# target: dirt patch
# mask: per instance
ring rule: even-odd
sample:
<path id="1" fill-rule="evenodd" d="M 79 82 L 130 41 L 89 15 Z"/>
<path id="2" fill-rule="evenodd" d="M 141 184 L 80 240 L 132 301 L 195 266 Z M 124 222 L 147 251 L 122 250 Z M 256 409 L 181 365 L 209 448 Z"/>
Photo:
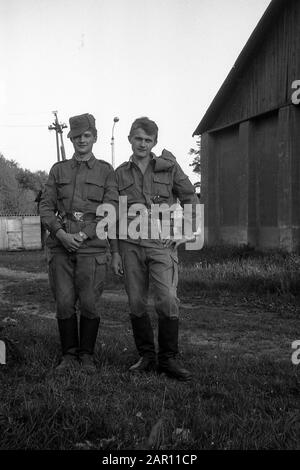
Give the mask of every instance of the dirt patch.
<path id="1" fill-rule="evenodd" d="M 3 267 L 0 267 L 0 275 L 2 278 L 15 279 L 15 280 L 22 279 L 30 280 L 43 279 L 43 280 L 48 279 L 48 274 L 43 272 L 35 273 L 24 271 L 14 270 Z"/>
<path id="2" fill-rule="evenodd" d="M 0 267 L 0 302 L 4 301 L 3 300 L 3 296 L 1 296 L 1 292 L 3 292 L 6 280 L 13 281 L 24 280 L 28 281 L 43 280 L 48 280 L 48 273 L 35 273 L 24 271 L 14 270 L 3 267 Z M 108 290 L 104 291 L 103 295 L 103 299 L 113 302 L 126 303 L 128 302 L 127 293 L 123 290 Z M 187 302 L 180 302 L 180 307 L 184 309 L 199 309 L 199 304 L 198 306 L 194 299 L 193 303 Z M 149 298 L 149 308 L 153 307 L 154 304 L 153 299 Z"/>
<path id="3" fill-rule="evenodd" d="M 204 331 L 199 329 L 197 332 L 184 330 L 184 335 L 189 344 L 202 348 L 207 351 L 210 350 L 212 354 L 216 354 L 216 359 L 220 353 L 224 352 L 236 354 L 238 352 L 241 356 L 250 358 L 267 357 L 271 357 L 274 362 L 285 360 L 289 362 L 292 354 L 290 338 L 289 336 L 284 336 L 286 337 L 276 335 L 271 338 L 268 338 L 263 335 L 255 334 L 246 331 L 238 336 L 231 332 L 224 332 L 222 333 L 210 331 Z"/>
<path id="4" fill-rule="evenodd" d="M 280 319 L 276 318 L 272 312 L 262 311 L 254 311 L 236 306 L 205 305 L 202 301 L 194 296 L 181 302 L 182 317 L 185 327 L 180 330 L 183 343 L 202 349 L 211 354 L 217 356 L 223 353 L 236 354 L 238 350 L 240 355 L 245 357 L 254 358 L 267 355 L 275 361 L 285 359 L 290 361 L 291 351 L 291 342 L 295 339 L 289 330 L 288 323 L 282 326 L 281 333 L 274 336 L 268 327 L 273 324 L 279 326 Z M 55 307 L 47 281 L 47 273 L 35 273 L 23 271 L 18 271 L 0 267 L 0 308 L 3 318 L 17 315 L 38 317 L 42 318 L 55 319 Z M 119 303 L 128 310 L 128 299 L 124 290 L 106 290 L 103 295 L 103 300 L 109 304 Z M 124 328 L 124 324 L 110 314 L 104 314 L 101 321 L 109 328 Z M 153 313 L 153 299 L 149 298 L 149 312 Z M 118 311 L 120 307 L 111 305 L 112 311 Z"/>

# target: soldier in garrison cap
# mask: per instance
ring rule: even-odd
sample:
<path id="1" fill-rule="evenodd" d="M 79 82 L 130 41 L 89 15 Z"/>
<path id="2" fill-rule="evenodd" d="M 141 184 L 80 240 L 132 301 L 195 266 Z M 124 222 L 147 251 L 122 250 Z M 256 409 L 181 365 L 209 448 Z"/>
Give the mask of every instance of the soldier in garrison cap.
<path id="1" fill-rule="evenodd" d="M 63 373 L 80 365 L 87 373 L 96 371 L 93 355 L 99 326 L 100 298 L 103 290 L 108 258 L 108 248 L 112 253 L 112 259 L 118 250 L 116 240 L 99 239 L 96 234 L 96 227 L 100 218 L 96 216 L 97 207 L 102 203 L 111 203 L 117 210 L 118 204 L 118 193 L 115 175 L 112 166 L 105 161 L 96 159 L 92 152 L 93 146 L 97 139 L 97 131 L 94 117 L 87 113 L 69 118 L 70 128 L 69 135 L 75 151 L 72 158 L 53 165 L 40 202 L 40 213 L 42 222 L 50 233 L 46 243 L 49 249 L 49 281 L 56 301 L 57 319 L 62 351 L 62 359 L 56 370 Z M 76 311 L 77 300 L 79 300 L 80 310 L 79 332 Z"/>
<path id="2" fill-rule="evenodd" d="M 135 343 L 141 359 L 128 370 L 133 373 L 147 372 L 157 368 L 155 346 L 152 327 L 147 311 L 147 300 L 149 288 L 149 278 L 153 280 L 154 299 L 156 311 L 158 315 L 158 343 L 159 347 L 158 356 L 158 370 L 178 380 L 187 381 L 191 379 L 191 373 L 178 362 L 178 338 L 179 318 L 178 300 L 176 295 L 178 276 L 178 263 L 177 248 L 180 244 L 186 242 L 187 238 L 175 239 L 153 238 L 151 231 L 136 237 L 123 238 L 119 233 L 120 255 L 115 257 L 115 272 L 118 267 L 124 269 L 126 290 L 128 295 L 131 314 L 131 321 Z M 143 204 L 146 209 L 146 217 L 151 216 L 153 204 L 162 204 L 170 208 L 177 199 L 182 205 L 190 204 L 194 211 L 198 202 L 194 187 L 171 153 L 165 150 L 159 158 L 151 151 L 157 142 L 158 128 L 155 122 L 145 117 L 135 120 L 131 127 L 128 139 L 131 145 L 133 153 L 129 161 L 124 163 L 116 169 L 116 173 L 119 192 L 120 196 L 127 196 L 128 208 L 134 204 Z M 128 212 L 128 221 L 130 226 L 130 218 Z M 148 221 L 148 229 L 152 222 Z"/>

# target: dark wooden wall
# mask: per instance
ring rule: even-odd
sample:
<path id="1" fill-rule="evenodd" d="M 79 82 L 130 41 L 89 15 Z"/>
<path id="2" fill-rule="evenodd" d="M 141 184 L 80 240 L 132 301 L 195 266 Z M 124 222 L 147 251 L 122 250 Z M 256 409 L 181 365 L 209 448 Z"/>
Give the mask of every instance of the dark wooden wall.
<path id="1" fill-rule="evenodd" d="M 220 199 L 219 203 L 220 211 L 220 226 L 233 226 L 238 224 L 239 212 L 239 152 L 238 141 L 239 137 L 238 128 L 237 126 L 217 134 L 215 150 L 218 156 L 219 164 L 219 191 Z"/>
<path id="2" fill-rule="evenodd" d="M 259 119 L 253 121 L 253 130 L 251 146 L 251 152 L 252 156 L 255 160 L 256 174 L 257 185 L 258 185 L 257 191 L 259 214 L 258 222 L 260 226 L 277 226 L 278 186 L 278 140 L 277 136 L 278 120 L 278 112 L 272 115 Z M 255 191 L 255 188 L 251 188 L 252 197 Z"/>
<path id="3" fill-rule="evenodd" d="M 293 108 L 293 111 L 291 119 L 291 136 L 292 136 L 290 144 L 291 145 L 292 163 L 291 175 L 292 181 L 292 205 L 293 209 L 292 214 L 292 222 L 293 226 L 300 226 L 300 106 L 298 106 Z"/>
<path id="4" fill-rule="evenodd" d="M 244 120 L 283 106 L 291 102 L 292 89 L 291 85 L 294 80 L 300 80 L 300 0 L 287 0 L 281 15 L 270 29 L 258 47 L 254 52 L 246 67 L 234 83 L 232 91 L 212 127 L 213 128 L 221 127 L 232 123 Z"/>

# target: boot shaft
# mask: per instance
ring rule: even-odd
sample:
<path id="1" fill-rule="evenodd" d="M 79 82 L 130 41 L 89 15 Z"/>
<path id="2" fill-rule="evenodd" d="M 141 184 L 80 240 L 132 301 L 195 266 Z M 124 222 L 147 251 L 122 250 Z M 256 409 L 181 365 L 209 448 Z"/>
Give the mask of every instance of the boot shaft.
<path id="1" fill-rule="evenodd" d="M 97 337 L 99 327 L 100 319 L 96 318 L 91 319 L 81 315 L 80 320 L 80 343 L 79 354 L 88 354 L 92 355 L 94 352 L 95 345 Z"/>
<path id="2" fill-rule="evenodd" d="M 78 333 L 78 326 L 77 317 L 78 316 L 74 315 L 67 319 L 57 319 L 59 333 L 62 351 L 63 355 L 69 354 L 76 355 L 79 344 Z"/>
<path id="3" fill-rule="evenodd" d="M 159 319 L 159 333 L 158 337 L 159 345 L 159 351 L 158 358 L 159 362 L 158 371 L 166 374 L 170 377 L 180 381 L 187 381 L 191 380 L 192 376 L 190 372 L 182 366 L 177 357 L 178 353 L 178 341 L 179 323 L 178 319 L 161 318 L 163 319 Z"/>
<path id="4" fill-rule="evenodd" d="M 159 329 L 158 336 L 159 352 L 158 356 L 160 361 L 164 359 L 171 358 L 175 357 L 178 353 L 178 341 L 179 323 L 178 319 L 163 318 L 159 318 Z"/>
<path id="5" fill-rule="evenodd" d="M 144 356 L 155 357 L 155 346 L 154 339 L 153 330 L 150 319 L 148 315 L 145 315 L 141 317 L 131 317 L 131 321 L 134 339 L 139 355 L 143 357 Z"/>

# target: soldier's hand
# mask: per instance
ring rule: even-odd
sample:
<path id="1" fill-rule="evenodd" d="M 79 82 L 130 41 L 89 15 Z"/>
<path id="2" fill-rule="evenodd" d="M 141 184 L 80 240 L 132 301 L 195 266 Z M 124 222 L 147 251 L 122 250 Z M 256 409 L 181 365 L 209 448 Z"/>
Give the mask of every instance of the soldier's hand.
<path id="1" fill-rule="evenodd" d="M 194 237 L 183 237 L 179 239 L 165 239 L 162 241 L 165 248 L 166 247 L 175 250 L 182 244 L 187 242 L 192 241 L 195 239 L 195 235 Z"/>
<path id="2" fill-rule="evenodd" d="M 64 232 L 61 228 L 56 234 L 56 236 L 61 242 L 66 250 L 70 252 L 74 252 L 77 251 L 80 246 L 82 242 L 83 241 L 78 241 L 76 234 L 71 234 Z"/>
<path id="3" fill-rule="evenodd" d="M 87 239 L 87 238 L 86 234 L 84 238 L 83 239 L 82 232 L 80 232 L 75 234 L 74 233 L 74 238 L 78 243 L 79 241 L 80 245 Z"/>
<path id="4" fill-rule="evenodd" d="M 113 253 L 112 254 L 111 266 L 113 271 L 116 275 L 121 276 L 124 274 L 123 267 L 122 259 L 119 253 L 117 252 Z"/>
<path id="5" fill-rule="evenodd" d="M 185 242 L 181 240 L 183 239 L 177 240 L 173 240 L 167 239 L 162 241 L 165 248 L 169 248 L 173 250 L 176 250 L 178 246 L 182 243 L 184 243 Z"/>

